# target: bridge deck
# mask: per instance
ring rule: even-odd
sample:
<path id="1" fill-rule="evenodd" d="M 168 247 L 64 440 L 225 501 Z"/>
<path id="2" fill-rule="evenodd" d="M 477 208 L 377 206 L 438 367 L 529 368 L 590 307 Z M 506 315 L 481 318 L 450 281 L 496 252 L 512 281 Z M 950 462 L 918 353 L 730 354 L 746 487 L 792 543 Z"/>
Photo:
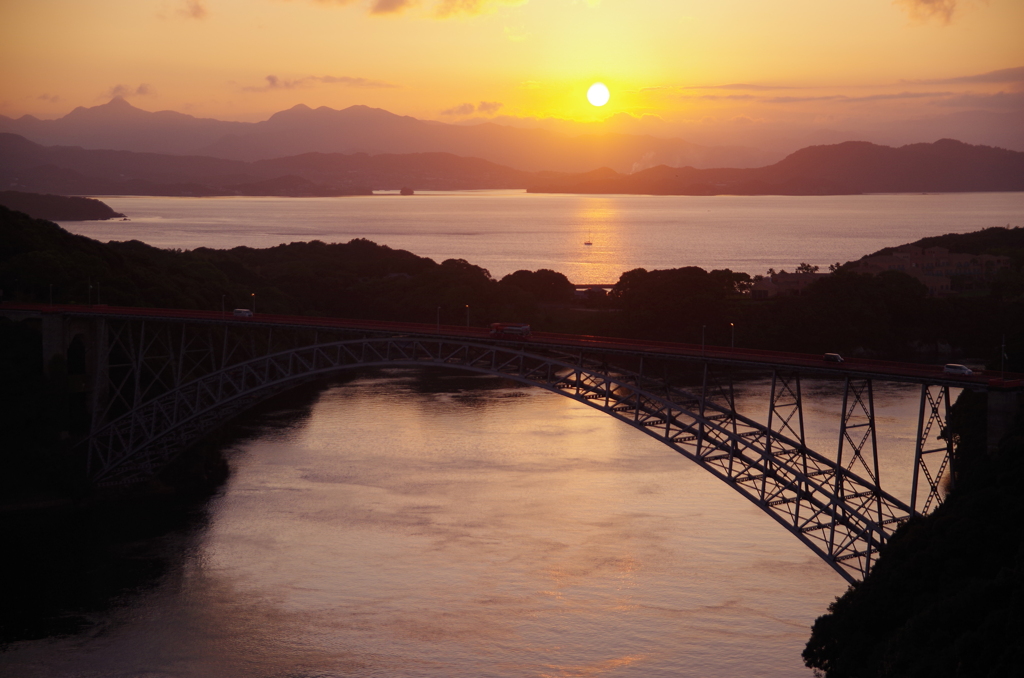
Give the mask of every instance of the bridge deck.
<path id="1" fill-rule="evenodd" d="M 1024 375 L 1013 373 L 998 375 L 991 372 L 977 372 L 972 375 L 945 374 L 942 366 L 845 357 L 842 364 L 824 362 L 820 355 L 741 348 L 583 335 L 535 332 L 526 343 L 554 349 L 589 349 L 616 355 L 695 359 L 713 363 L 755 368 L 793 368 L 826 376 L 867 378 L 906 383 L 938 385 L 979 390 L 1023 390 Z M 171 320 L 334 330 L 343 330 L 462 339 L 469 338 L 498 343 L 521 345 L 522 341 L 494 340 L 487 328 L 306 316 L 263 314 L 247 317 L 212 311 L 107 306 L 103 305 L 36 305 L 5 303 L 0 308 L 0 314 L 10 317 L 39 317 L 49 313 L 75 316 Z"/>
<path id="2" fill-rule="evenodd" d="M 775 519 L 851 583 L 864 576 L 893 531 L 906 519 L 944 501 L 944 479 L 951 475 L 952 439 L 940 435 L 949 416 L 951 387 L 989 390 L 988 437 L 997 444 L 1015 410 L 1021 380 L 990 379 L 986 374 L 950 375 L 940 366 L 856 359 L 837 365 L 814 355 L 618 338 L 538 332 L 527 340 L 495 339 L 487 328 L 266 314 L 253 317 L 207 311 L 76 305 L 61 306 L 4 304 L 0 314 L 13 319 L 41 319 L 44 359 L 59 358 L 76 340 L 95 381 L 85 386 L 93 424 L 82 444 L 87 477 L 96 484 L 129 484 L 151 478 L 183 451 L 231 418 L 269 397 L 302 383 L 363 366 L 441 366 L 498 376 L 553 391 L 601 411 L 653 437 L 722 480 Z M 875 432 L 872 380 L 922 384 L 909 505 L 881 487 Z M 834 459 L 806 447 L 800 381 L 802 373 L 841 380 L 845 383 L 838 450 Z M 772 375 L 767 425 L 736 412 L 731 383 L 725 386 L 708 363 L 766 372 Z M 657 376 L 670 360 L 703 366 L 703 381 L 694 391 Z"/>

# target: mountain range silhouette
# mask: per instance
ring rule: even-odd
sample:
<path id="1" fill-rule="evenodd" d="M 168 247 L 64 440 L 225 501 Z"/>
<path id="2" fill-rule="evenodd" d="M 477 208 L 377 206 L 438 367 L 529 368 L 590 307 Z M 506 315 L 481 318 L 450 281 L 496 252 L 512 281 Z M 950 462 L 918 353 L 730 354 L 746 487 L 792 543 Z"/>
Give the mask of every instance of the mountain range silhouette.
<path id="1" fill-rule="evenodd" d="M 311 153 L 445 153 L 480 158 L 526 172 L 546 171 L 582 172 L 606 165 L 622 172 L 662 164 L 702 167 L 751 167 L 776 160 L 781 156 L 750 148 L 701 146 L 679 139 L 664 139 L 652 136 L 617 134 L 572 136 L 542 129 L 527 129 L 490 123 L 463 125 L 421 120 L 358 104 L 338 111 L 327 107 L 313 108 L 300 104 L 255 123 L 222 121 L 170 111 L 148 112 L 135 107 L 119 96 L 105 104 L 89 108 L 79 107 L 57 120 L 43 120 L 27 115 L 16 119 L 0 116 L 0 131 L 19 135 L 43 145 L 80 146 L 84 148 L 204 156 L 233 160 L 254 161 Z"/>
<path id="2" fill-rule="evenodd" d="M 234 195 L 327 196 L 354 195 L 406 187 L 418 190 L 525 189 L 535 192 L 706 195 L 819 195 L 911 192 L 1024 191 L 1024 153 L 949 140 L 891 148 L 861 141 L 804 148 L 771 165 L 758 168 L 703 169 L 662 165 L 626 175 L 607 167 L 583 173 L 526 172 L 481 159 L 445 153 L 376 154 L 310 153 L 256 161 L 58 146 L 46 147 L 17 135 L 0 133 L 0 189 L 67 195 L 168 195 L 191 196 Z"/>
<path id="3" fill-rule="evenodd" d="M 529 189 L 534 192 L 676 194 L 689 195 L 822 195 L 878 193 L 1024 191 L 1024 152 L 966 144 L 952 139 L 943 139 L 931 144 L 911 144 L 897 148 L 856 141 L 804 148 L 771 165 L 759 168 L 698 169 L 691 167 L 676 168 L 661 166 L 626 175 L 607 169 L 538 183 Z"/>

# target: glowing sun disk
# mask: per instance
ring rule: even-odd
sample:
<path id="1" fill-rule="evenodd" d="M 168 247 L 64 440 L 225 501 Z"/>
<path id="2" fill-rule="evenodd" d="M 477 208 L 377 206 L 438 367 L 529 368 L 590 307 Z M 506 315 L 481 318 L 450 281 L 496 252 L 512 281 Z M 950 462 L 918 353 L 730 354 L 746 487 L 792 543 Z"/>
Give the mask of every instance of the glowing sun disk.
<path id="1" fill-rule="evenodd" d="M 587 100 L 593 105 L 599 107 L 604 105 L 609 101 L 610 93 L 606 85 L 602 83 L 598 82 L 591 85 L 587 92 Z"/>

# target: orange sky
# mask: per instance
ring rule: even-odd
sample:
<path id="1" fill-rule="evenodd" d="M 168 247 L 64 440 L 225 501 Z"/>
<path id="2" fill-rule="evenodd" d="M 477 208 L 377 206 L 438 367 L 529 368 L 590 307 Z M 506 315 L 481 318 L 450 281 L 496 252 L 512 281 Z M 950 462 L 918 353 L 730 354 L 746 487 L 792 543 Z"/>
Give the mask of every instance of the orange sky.
<path id="1" fill-rule="evenodd" d="M 299 103 L 336 108 L 362 103 L 417 117 L 453 122 L 477 118 L 554 127 L 613 119 L 601 128 L 671 135 L 698 125 L 821 125 L 838 128 L 979 109 L 1001 112 L 1024 109 L 1024 0 L 333 0 L 0 0 L 0 115 L 57 118 L 77 106 L 94 106 L 119 93 L 146 110 L 172 109 L 204 117 L 253 121 Z M 586 89 L 594 81 L 606 82 L 612 93 L 610 104 L 596 109 L 585 100 Z"/>

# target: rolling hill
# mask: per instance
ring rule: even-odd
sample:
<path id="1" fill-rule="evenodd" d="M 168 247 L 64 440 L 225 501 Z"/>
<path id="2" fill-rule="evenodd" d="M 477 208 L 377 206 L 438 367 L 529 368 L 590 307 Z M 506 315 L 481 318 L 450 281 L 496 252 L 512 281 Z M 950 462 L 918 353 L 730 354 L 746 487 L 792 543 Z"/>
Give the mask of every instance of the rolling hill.
<path id="1" fill-rule="evenodd" d="M 526 172 L 475 157 L 463 157 L 448 153 L 367 154 L 313 153 L 256 161 L 232 160 L 212 157 L 86 149 L 62 146 L 46 147 L 13 134 L 0 134 L 0 189 L 69 195 L 165 195 L 188 196 L 239 195 L 324 196 L 353 195 L 408 187 L 418 190 L 521 189 L 535 192 L 676 195 L 829 195 L 870 193 L 1024 191 L 1024 153 L 948 140 L 893 148 L 860 141 L 804 148 L 773 165 L 757 168 L 704 169 L 661 166 L 626 175 L 607 167 L 584 173 Z"/>

